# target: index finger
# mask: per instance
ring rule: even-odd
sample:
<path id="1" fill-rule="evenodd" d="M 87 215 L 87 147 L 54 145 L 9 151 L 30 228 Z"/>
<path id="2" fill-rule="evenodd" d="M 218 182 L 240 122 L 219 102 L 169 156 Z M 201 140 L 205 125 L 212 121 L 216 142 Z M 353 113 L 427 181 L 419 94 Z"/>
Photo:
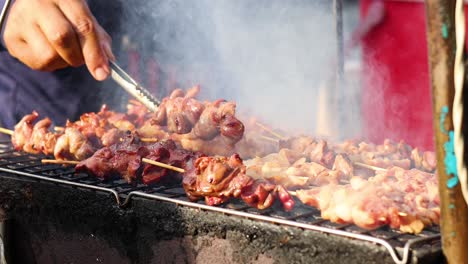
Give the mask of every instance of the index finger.
<path id="1" fill-rule="evenodd" d="M 85 62 L 89 70 L 96 80 L 103 80 L 107 78 L 110 72 L 107 56 L 103 50 L 98 33 L 97 26 L 98 28 L 97 22 L 88 7 L 87 3 L 83 0 L 69 0 L 65 1 L 58 1 L 59 7 L 70 22 L 78 37 Z"/>

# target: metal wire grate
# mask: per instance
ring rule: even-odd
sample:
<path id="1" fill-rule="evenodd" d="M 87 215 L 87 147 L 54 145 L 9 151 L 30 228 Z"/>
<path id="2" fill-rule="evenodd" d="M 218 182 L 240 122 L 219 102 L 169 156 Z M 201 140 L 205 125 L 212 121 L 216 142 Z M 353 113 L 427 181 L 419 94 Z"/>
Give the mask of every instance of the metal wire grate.
<path id="1" fill-rule="evenodd" d="M 41 160 L 45 156 L 27 154 L 13 150 L 10 143 L 0 142 L 0 171 L 38 180 L 102 191 L 112 195 L 119 206 L 125 206 L 131 201 L 132 197 L 141 197 L 174 203 L 185 206 L 263 221 L 327 233 L 370 242 L 381 245 L 386 248 L 394 261 L 399 264 L 407 263 L 412 252 L 425 247 L 437 247 L 440 251 L 440 231 L 438 226 L 427 228 L 417 235 L 405 234 L 387 227 L 383 227 L 373 230 L 368 230 L 349 224 L 337 224 L 321 218 L 319 210 L 302 204 L 298 200 L 294 210 L 290 212 L 283 211 L 279 208 L 275 207 L 264 210 L 260 210 L 247 206 L 242 200 L 234 200 L 220 206 L 208 206 L 201 201 L 197 203 L 189 201 L 185 194 L 184 190 L 180 185 L 172 186 L 148 186 L 143 184 L 131 185 L 124 180 L 118 179 L 104 182 L 96 178 L 83 173 L 75 173 L 73 166 L 66 167 L 54 164 L 42 164 Z"/>

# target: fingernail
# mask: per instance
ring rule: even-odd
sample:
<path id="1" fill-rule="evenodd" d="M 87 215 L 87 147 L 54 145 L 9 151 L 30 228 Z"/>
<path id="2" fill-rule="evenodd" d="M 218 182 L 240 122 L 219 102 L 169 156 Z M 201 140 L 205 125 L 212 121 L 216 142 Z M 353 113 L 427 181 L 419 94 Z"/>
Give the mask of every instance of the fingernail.
<path id="1" fill-rule="evenodd" d="M 106 79 L 107 79 L 108 75 L 109 75 L 109 71 L 107 70 L 103 67 L 100 67 L 95 70 L 95 75 L 97 79 L 97 80 L 102 81 Z"/>

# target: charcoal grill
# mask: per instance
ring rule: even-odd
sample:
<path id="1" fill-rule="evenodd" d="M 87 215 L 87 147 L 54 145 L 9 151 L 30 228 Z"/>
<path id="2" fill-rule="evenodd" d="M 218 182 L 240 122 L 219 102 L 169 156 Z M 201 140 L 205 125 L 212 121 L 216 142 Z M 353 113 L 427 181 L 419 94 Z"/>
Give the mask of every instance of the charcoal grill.
<path id="1" fill-rule="evenodd" d="M 285 212 L 276 207 L 265 210 L 259 210 L 250 207 L 238 200 L 219 206 L 207 206 L 202 202 L 192 202 L 188 200 L 183 189 L 180 185 L 162 186 L 148 186 L 141 184 L 131 185 L 120 179 L 103 182 L 96 178 L 83 173 L 75 173 L 74 168 L 53 164 L 42 164 L 41 160 L 44 156 L 15 151 L 9 142 L 0 142 L 0 171 L 4 172 L 19 178 L 25 177 L 39 181 L 88 189 L 107 193 L 114 198 L 119 207 L 128 207 L 132 199 L 137 197 L 162 201 L 193 208 L 261 221 L 325 233 L 350 239 L 360 240 L 379 245 L 386 249 L 395 263 L 409 263 L 412 254 L 422 256 L 429 253 L 441 252 L 439 227 L 435 226 L 427 229 L 417 235 L 404 234 L 386 227 L 382 227 L 375 230 L 366 230 L 353 225 L 336 224 L 321 218 L 320 213 L 317 209 L 303 205 L 298 201 L 295 209 L 291 212 Z"/>

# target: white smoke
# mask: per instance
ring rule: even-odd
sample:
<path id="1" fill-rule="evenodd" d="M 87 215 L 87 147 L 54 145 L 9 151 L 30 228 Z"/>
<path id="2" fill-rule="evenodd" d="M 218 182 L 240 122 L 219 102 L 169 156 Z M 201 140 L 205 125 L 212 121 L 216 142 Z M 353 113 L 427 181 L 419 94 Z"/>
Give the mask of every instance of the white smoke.
<path id="1" fill-rule="evenodd" d="M 211 100 L 223 98 L 237 102 L 239 112 L 258 117 L 268 123 L 285 130 L 313 134 L 318 132 L 328 135 L 317 127 L 317 116 L 327 116 L 332 123 L 339 119 L 337 107 L 319 107 L 319 98 L 323 98 L 326 91 L 328 96 L 335 96 L 332 79 L 334 71 L 333 64 L 336 54 L 336 38 L 332 5 L 332 1 L 265 0 L 251 1 L 221 0 L 217 1 L 207 0 L 192 1 L 182 0 L 164 1 L 132 1 L 131 6 L 126 8 L 129 19 L 129 30 L 134 37 L 145 43 L 144 53 L 154 55 L 161 65 L 163 71 L 171 66 L 176 68 L 177 78 L 183 88 L 187 88 L 195 84 L 202 84 L 203 98 Z M 357 95 L 351 88 L 342 96 L 347 98 L 346 104 L 339 108 L 346 113 L 356 113 L 356 101 L 352 97 Z M 354 134 L 360 122 L 351 122 L 353 127 L 343 130 Z"/>

